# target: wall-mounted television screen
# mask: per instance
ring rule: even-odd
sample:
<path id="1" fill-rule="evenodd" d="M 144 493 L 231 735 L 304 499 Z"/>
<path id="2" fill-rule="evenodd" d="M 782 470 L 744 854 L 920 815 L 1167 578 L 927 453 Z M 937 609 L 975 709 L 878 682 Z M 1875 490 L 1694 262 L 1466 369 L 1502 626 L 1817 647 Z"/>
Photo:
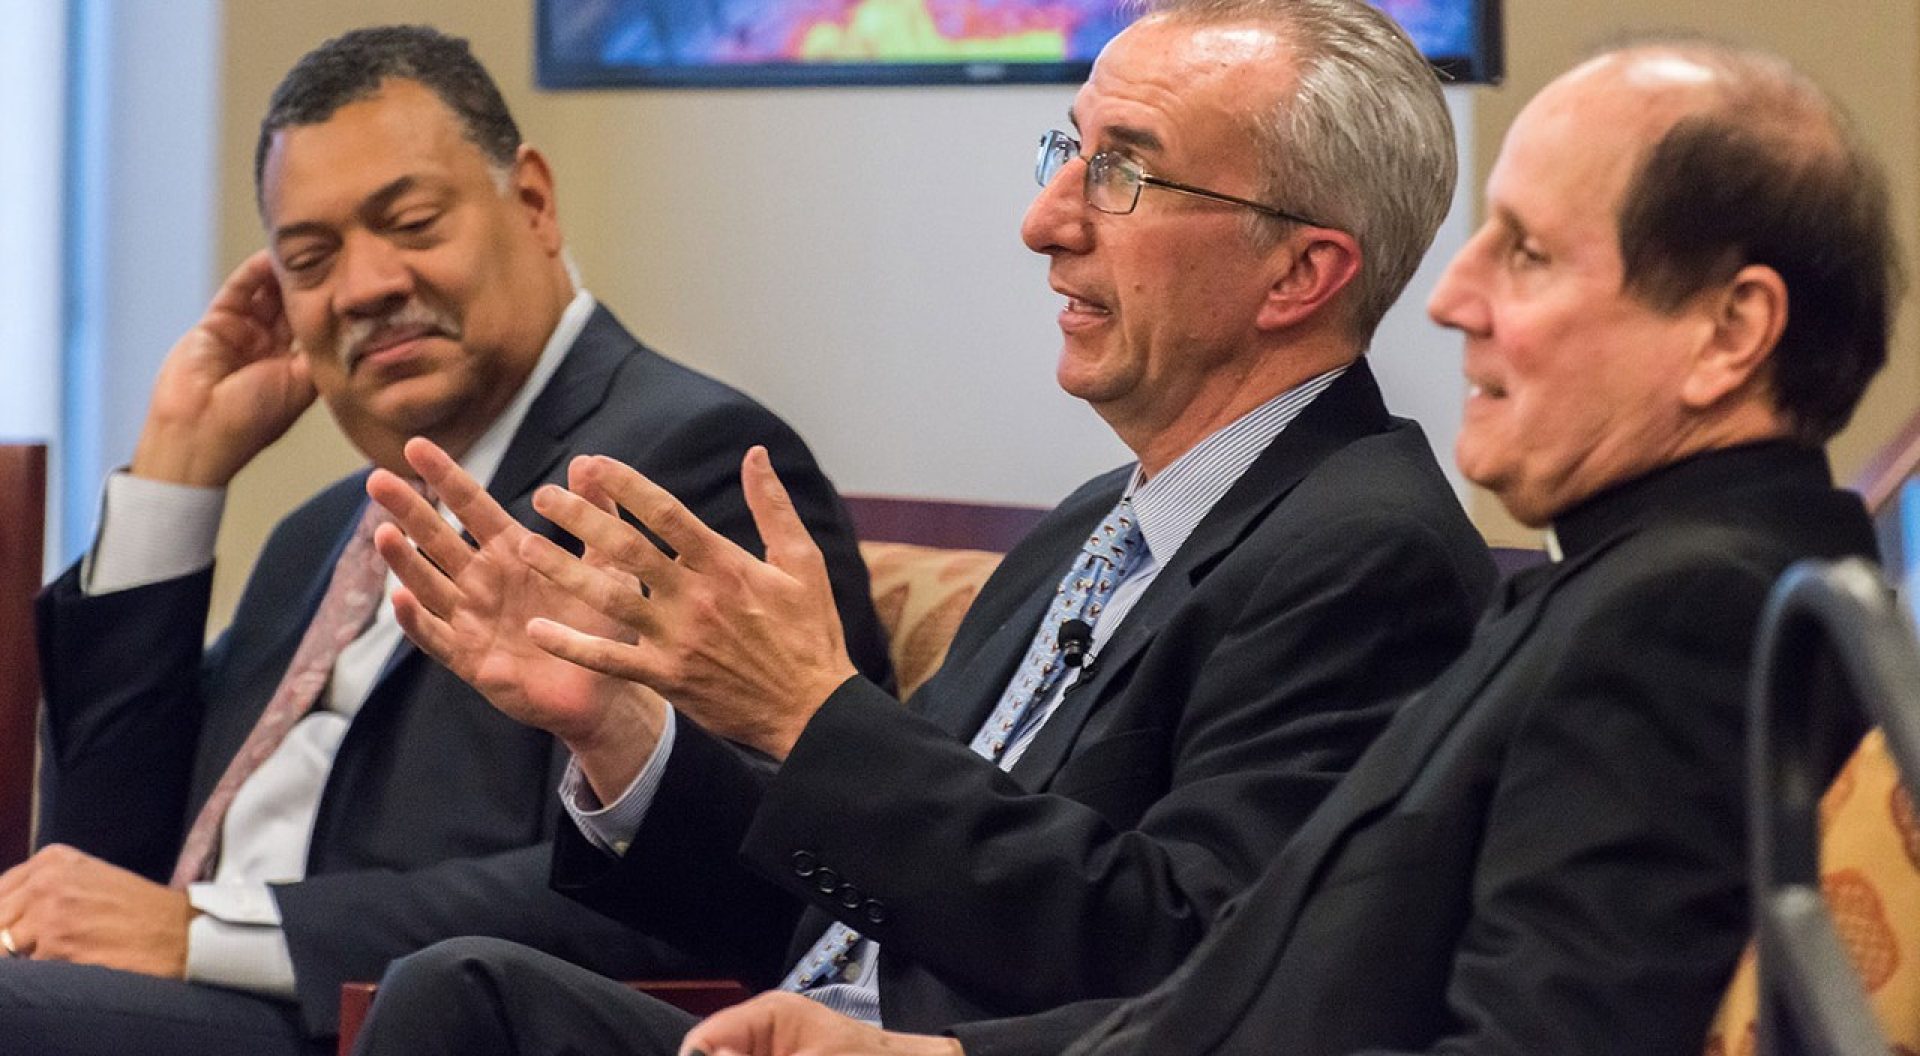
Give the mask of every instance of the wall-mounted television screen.
<path id="1" fill-rule="evenodd" d="M 681 87 L 1077 82 L 1084 79 L 1099 49 L 1133 17 L 1125 0 L 536 0 L 537 72 L 540 85 L 553 88 L 640 86 Z M 1455 81 L 1493 81 L 1502 74 L 1499 0 L 1374 0 L 1405 27 L 1436 67 Z"/>

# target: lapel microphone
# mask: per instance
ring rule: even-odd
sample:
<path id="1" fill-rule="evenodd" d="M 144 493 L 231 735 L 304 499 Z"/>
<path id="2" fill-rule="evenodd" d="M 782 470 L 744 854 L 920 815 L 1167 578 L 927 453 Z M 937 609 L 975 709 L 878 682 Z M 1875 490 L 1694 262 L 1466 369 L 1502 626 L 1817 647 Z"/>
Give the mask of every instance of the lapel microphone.
<path id="1" fill-rule="evenodd" d="M 1088 654 L 1092 644 L 1092 628 L 1086 621 L 1079 619 L 1072 619 L 1062 622 L 1057 634 L 1057 641 L 1062 652 L 1062 658 L 1065 665 L 1071 668 L 1079 668 L 1089 663 L 1090 658 Z"/>

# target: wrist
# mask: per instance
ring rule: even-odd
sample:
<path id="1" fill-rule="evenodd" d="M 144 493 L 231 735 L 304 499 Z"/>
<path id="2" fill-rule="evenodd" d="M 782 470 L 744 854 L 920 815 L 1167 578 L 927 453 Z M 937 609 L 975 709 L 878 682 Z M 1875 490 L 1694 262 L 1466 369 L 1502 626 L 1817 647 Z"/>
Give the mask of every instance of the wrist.
<path id="1" fill-rule="evenodd" d="M 139 437 L 128 471 L 133 476 L 148 480 L 202 487 L 226 488 L 245 460 L 209 453 L 188 426 L 150 422 Z"/>
<path id="2" fill-rule="evenodd" d="M 602 803 L 613 803 L 626 791 L 652 756 L 664 731 L 667 704 L 659 698 L 647 696 L 607 709 L 592 727 L 557 734 L 573 756 L 592 790 Z"/>

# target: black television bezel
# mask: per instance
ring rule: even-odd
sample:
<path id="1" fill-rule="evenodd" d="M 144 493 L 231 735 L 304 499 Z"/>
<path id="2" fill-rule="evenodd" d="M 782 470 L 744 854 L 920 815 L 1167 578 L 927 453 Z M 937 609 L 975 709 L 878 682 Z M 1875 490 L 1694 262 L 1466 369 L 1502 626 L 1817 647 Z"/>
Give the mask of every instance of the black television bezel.
<path id="1" fill-rule="evenodd" d="M 535 80 L 540 89 L 581 90 L 631 88 L 706 89 L 816 87 L 889 87 L 931 85 L 1081 83 L 1091 71 L 1090 62 L 924 63 L 776 63 L 731 65 L 610 67 L 598 64 L 563 61 L 551 52 L 550 7 L 560 0 L 535 0 Z M 1502 0 L 1474 0 L 1479 6 L 1478 54 L 1430 56 L 1429 61 L 1447 84 L 1498 84 L 1504 76 L 1504 36 L 1501 16 Z"/>

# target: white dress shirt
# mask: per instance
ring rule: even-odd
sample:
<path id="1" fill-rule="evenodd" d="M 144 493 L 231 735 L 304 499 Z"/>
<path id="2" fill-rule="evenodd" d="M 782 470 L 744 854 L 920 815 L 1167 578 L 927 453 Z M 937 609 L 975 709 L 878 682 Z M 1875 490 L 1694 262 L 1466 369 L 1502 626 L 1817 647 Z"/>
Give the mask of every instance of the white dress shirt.
<path id="1" fill-rule="evenodd" d="M 202 913 L 189 924 L 187 979 L 289 998 L 294 995 L 294 973 L 277 905 L 268 885 L 301 880 L 320 799 L 340 741 L 403 636 L 392 610 L 391 593 L 397 583 L 390 572 L 381 602 L 369 626 L 342 651 L 313 710 L 295 725 L 275 752 L 241 786 L 223 822 L 219 859 L 211 882 L 190 884 L 189 901 Z M 81 586 L 87 595 L 100 595 L 194 573 L 211 566 L 225 491 L 137 479 L 121 470 L 107 480 L 98 538 L 82 567 Z M 596 304 L 585 288 L 577 290 L 516 397 L 459 462 L 476 480 L 490 480 L 530 407 L 584 327 Z"/>

